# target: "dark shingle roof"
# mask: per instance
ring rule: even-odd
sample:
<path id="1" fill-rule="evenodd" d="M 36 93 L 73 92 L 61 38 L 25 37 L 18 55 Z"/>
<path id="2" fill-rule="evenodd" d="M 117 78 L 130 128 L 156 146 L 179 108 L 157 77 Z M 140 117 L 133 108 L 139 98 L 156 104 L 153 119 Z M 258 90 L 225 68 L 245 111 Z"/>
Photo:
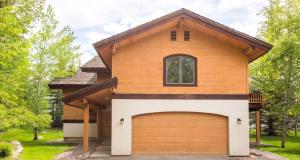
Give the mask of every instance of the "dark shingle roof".
<path id="1" fill-rule="evenodd" d="M 96 83 L 97 74 L 95 73 L 90 73 L 79 71 L 72 77 L 61 78 L 57 78 L 50 82 L 48 85 L 51 89 L 55 89 L 67 87 L 74 86 L 74 87 L 78 86 L 79 87 L 84 86 L 88 86 Z"/>
<path id="2" fill-rule="evenodd" d="M 106 68 L 99 56 L 96 56 L 94 57 L 90 60 L 81 66 L 82 71 L 86 72 L 95 71 L 99 70 L 104 69 Z"/>
<path id="3" fill-rule="evenodd" d="M 99 57 L 100 56 L 96 56 L 84 64 L 81 68 L 81 70 L 76 73 L 73 77 L 64 77 L 66 78 L 60 77 L 55 79 L 48 84 L 48 86 L 52 89 L 59 89 L 67 87 L 82 87 L 91 85 L 96 83 L 97 75 L 95 72 L 102 70 L 106 70 L 106 69 L 102 61 Z"/>

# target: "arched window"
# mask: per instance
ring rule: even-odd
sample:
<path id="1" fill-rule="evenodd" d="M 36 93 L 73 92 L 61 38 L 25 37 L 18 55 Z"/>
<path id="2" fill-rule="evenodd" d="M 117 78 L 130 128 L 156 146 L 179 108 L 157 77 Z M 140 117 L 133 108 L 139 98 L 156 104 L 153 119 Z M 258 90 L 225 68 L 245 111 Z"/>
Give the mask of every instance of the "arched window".
<path id="1" fill-rule="evenodd" d="M 164 58 L 164 85 L 167 86 L 196 86 L 197 84 L 197 74 L 196 76 L 197 70 L 197 59 L 194 57 L 189 55 L 181 54 L 173 54 L 175 55 L 171 55 Z"/>

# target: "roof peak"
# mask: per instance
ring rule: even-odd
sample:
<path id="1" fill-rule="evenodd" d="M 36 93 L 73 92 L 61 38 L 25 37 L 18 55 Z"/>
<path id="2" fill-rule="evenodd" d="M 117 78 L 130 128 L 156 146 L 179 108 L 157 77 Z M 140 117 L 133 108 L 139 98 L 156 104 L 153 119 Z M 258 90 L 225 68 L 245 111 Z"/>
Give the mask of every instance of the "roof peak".
<path id="1" fill-rule="evenodd" d="M 138 33 L 146 28 L 149 28 L 158 24 L 162 22 L 173 18 L 181 15 L 182 14 L 191 17 L 196 20 L 205 23 L 209 27 L 214 28 L 217 30 L 227 32 L 235 36 L 239 39 L 248 41 L 255 44 L 258 44 L 258 46 L 269 49 L 272 48 L 272 45 L 265 42 L 255 37 L 253 37 L 244 33 L 224 25 L 213 20 L 205 17 L 199 14 L 185 8 L 182 8 L 177 10 L 160 17 L 130 29 L 112 36 L 101 40 L 97 42 L 96 42 L 92 45 L 96 48 L 100 46 L 115 42 L 123 38 L 133 34 Z"/>
<path id="2" fill-rule="evenodd" d="M 264 52 L 262 55 L 266 53 L 274 46 L 257 38 L 246 34 L 229 27 L 196 13 L 185 8 L 182 8 L 175 11 L 153 20 L 140 25 L 110 37 L 99 41 L 93 44 L 94 47 L 103 61 L 103 62 L 110 71 L 111 67 L 111 61 L 108 57 L 109 53 L 105 53 L 106 55 L 104 56 L 101 54 L 99 49 L 104 48 L 108 48 L 115 44 L 127 39 L 133 36 L 141 34 L 150 30 L 154 28 L 154 27 L 158 27 L 173 20 L 179 19 L 179 22 L 183 18 L 187 19 L 209 29 L 222 34 L 235 40 L 237 40 L 250 46 L 261 50 Z M 252 57 L 249 62 L 251 62 L 258 57 Z"/>

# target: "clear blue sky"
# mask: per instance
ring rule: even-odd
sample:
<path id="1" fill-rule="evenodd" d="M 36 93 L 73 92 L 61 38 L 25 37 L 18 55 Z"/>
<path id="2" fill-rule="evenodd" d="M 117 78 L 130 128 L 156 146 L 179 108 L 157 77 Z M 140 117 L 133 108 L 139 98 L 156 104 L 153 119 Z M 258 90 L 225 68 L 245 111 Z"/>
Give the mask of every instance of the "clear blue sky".
<path id="1" fill-rule="evenodd" d="M 69 25 L 75 33 L 77 38 L 76 43 L 81 45 L 81 63 L 85 62 L 97 54 L 91 44 L 97 41 L 128 29 L 181 8 L 185 8 L 233 28 L 253 36 L 256 36 L 257 30 L 259 26 L 259 22 L 263 20 L 262 16 L 257 15 L 261 9 L 268 4 L 268 0 L 47 0 L 47 4 L 51 4 L 54 9 L 60 26 Z"/>

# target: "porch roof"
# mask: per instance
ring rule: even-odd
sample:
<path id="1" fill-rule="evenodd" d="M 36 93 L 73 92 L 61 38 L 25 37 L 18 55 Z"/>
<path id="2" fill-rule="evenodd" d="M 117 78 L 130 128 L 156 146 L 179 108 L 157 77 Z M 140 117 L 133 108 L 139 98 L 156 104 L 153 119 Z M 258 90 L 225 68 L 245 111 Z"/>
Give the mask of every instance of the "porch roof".
<path id="1" fill-rule="evenodd" d="M 115 76 L 114 78 L 105 80 L 102 82 L 94 84 L 90 86 L 86 87 L 74 92 L 64 96 L 62 99 L 62 101 L 69 105 L 74 106 L 81 108 L 83 108 L 83 100 L 85 99 L 90 102 L 88 103 L 93 103 L 94 105 L 101 106 L 108 104 L 107 100 L 111 98 L 112 92 L 112 88 L 114 88 L 117 86 L 118 82 L 117 78 Z"/>

